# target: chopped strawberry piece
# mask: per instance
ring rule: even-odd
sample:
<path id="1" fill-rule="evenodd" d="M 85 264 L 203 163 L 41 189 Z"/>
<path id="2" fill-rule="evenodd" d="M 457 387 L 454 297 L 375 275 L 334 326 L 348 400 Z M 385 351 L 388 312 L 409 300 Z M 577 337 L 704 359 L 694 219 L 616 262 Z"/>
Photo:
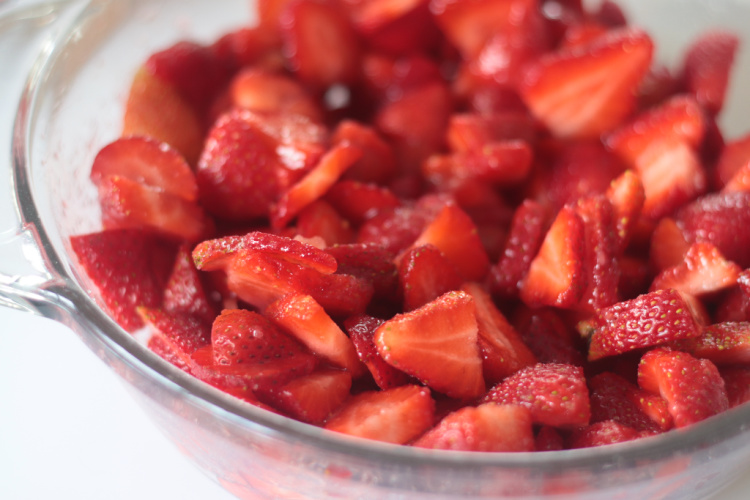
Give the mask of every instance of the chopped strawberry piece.
<path id="1" fill-rule="evenodd" d="M 407 374 L 384 361 L 378 352 L 374 339 L 375 330 L 385 321 L 383 320 L 364 315 L 349 317 L 344 324 L 346 330 L 354 345 L 360 360 L 366 365 L 378 387 L 385 390 L 411 383 L 413 379 Z"/>
<path id="2" fill-rule="evenodd" d="M 673 425 L 672 418 L 667 409 L 667 402 L 659 396 L 647 392 L 620 376 L 610 372 L 604 372 L 593 377 L 589 381 L 592 423 L 607 421 L 614 421 L 638 431 L 653 432 L 662 432 L 670 429 Z"/>
<path id="3" fill-rule="evenodd" d="M 160 343 L 169 355 L 164 358 L 182 369 L 190 372 L 193 364 L 192 357 L 193 353 L 199 349 L 211 344 L 211 324 L 201 318 L 179 313 L 170 313 L 158 308 L 140 307 L 136 310 L 144 323 L 152 329 L 152 337 L 158 338 Z"/>
<path id="4" fill-rule="evenodd" d="M 617 421 L 611 420 L 594 423 L 581 429 L 574 431 L 569 440 L 569 447 L 572 449 L 587 448 L 607 445 L 634 440 L 644 436 L 642 433 Z"/>
<path id="5" fill-rule="evenodd" d="M 107 177 L 116 176 L 123 177 L 135 182 L 148 186 L 189 201 L 196 201 L 198 193 L 198 189 L 194 175 L 190 167 L 179 153 L 168 145 L 149 138 L 136 136 L 121 138 L 109 144 L 100 150 L 94 160 L 91 171 L 91 179 L 95 185 L 100 186 Z"/>
<path id="6" fill-rule="evenodd" d="M 354 396 L 324 425 L 326 429 L 362 438 L 400 444 L 407 444 L 422 434 L 432 425 L 435 411 L 435 403 L 430 394 L 429 389 L 414 385 L 409 385 L 381 391 L 367 392 Z"/>
<path id="7" fill-rule="evenodd" d="M 71 246 L 83 269 L 97 289 L 106 309 L 116 322 L 127 331 L 134 331 L 144 325 L 136 310 L 140 306 L 155 308 L 160 306 L 175 254 L 174 245 L 153 234 L 135 229 L 116 229 L 71 237 Z"/>
<path id="8" fill-rule="evenodd" d="M 355 238 L 355 233 L 348 220 L 344 219 L 330 204 L 323 200 L 319 199 L 311 203 L 302 209 L 298 214 L 296 228 L 299 235 L 306 238 L 310 238 L 317 237 L 322 238 L 326 246 L 352 243 Z"/>
<path id="9" fill-rule="evenodd" d="M 667 67 L 657 64 L 652 67 L 641 82 L 638 91 L 638 109 L 645 110 L 659 105 L 679 92 L 681 83 L 677 77 Z"/>
<path id="10" fill-rule="evenodd" d="M 590 407 L 589 394 L 582 368 L 563 364 L 537 364 L 518 371 L 490 390 L 483 398 L 484 402 L 519 405 L 529 409 L 534 423 L 559 427 L 567 427 L 588 425 L 590 418 Z"/>
<path id="11" fill-rule="evenodd" d="M 442 254 L 438 248 L 431 244 L 413 247 L 401 257 L 398 270 L 400 289 L 403 296 L 403 309 L 407 312 L 418 308 L 436 299 L 445 293 L 459 289 L 463 282 L 454 265 Z"/>
<path id="12" fill-rule="evenodd" d="M 175 87 L 152 74 L 145 68 L 141 68 L 135 75 L 130 88 L 124 112 L 122 135 L 127 136 L 143 135 L 168 144 L 180 152 L 190 165 L 196 165 L 202 147 L 203 129 L 198 116 L 187 101 L 182 98 Z"/>
<path id="13" fill-rule="evenodd" d="M 353 224 L 358 226 L 380 213 L 391 211 L 401 205 L 399 198 L 388 189 L 375 184 L 367 184 L 349 180 L 342 180 L 332 186 L 329 190 L 325 199 L 341 214 Z"/>
<path id="14" fill-rule="evenodd" d="M 683 65 L 683 76 L 685 87 L 708 112 L 715 115 L 721 111 L 728 86 L 731 70 L 740 41 L 736 35 L 720 31 L 712 31 L 704 34 L 694 41 L 687 51 Z"/>
<path id="15" fill-rule="evenodd" d="M 100 182 L 99 191 L 103 226 L 108 229 L 129 228 L 140 228 L 154 230 L 168 237 L 194 242 L 210 237 L 214 231 L 214 222 L 197 203 L 144 185 L 125 177 L 110 176 Z"/>
<path id="16" fill-rule="evenodd" d="M 614 210 L 617 243 L 616 247 L 619 255 L 625 251 L 632 237 L 635 225 L 640 217 L 645 199 L 645 192 L 640 178 L 631 170 L 627 170 L 618 177 L 614 179 L 607 190 L 606 195 Z"/>
<path id="17" fill-rule="evenodd" d="M 714 364 L 707 360 L 695 358 L 687 353 L 660 348 L 648 352 L 642 357 L 638 370 L 638 383 L 644 389 L 661 395 L 669 403 L 669 411 L 673 418 L 675 427 L 681 428 L 719 413 L 728 409 L 728 401 L 724 382 Z"/>
<path id="18" fill-rule="evenodd" d="M 147 348 L 169 363 L 186 372 L 190 372 L 190 363 L 183 360 L 172 346 L 161 337 L 153 334 L 147 341 Z"/>
<path id="19" fill-rule="evenodd" d="M 750 163 L 750 133 L 730 142 L 728 142 L 722 150 L 717 162 L 716 169 L 716 182 L 720 188 L 724 186 L 747 164 Z"/>
<path id="20" fill-rule="evenodd" d="M 656 271 L 662 271 L 682 264 L 687 253 L 691 245 L 686 240 L 682 230 L 674 219 L 669 217 L 663 217 L 654 228 L 651 239 L 650 248 L 650 262 Z"/>
<path id="21" fill-rule="evenodd" d="M 349 274 L 372 284 L 375 297 L 382 300 L 393 300 L 398 288 L 398 272 L 393 260 L 393 254 L 380 246 L 365 244 L 351 244 L 347 245 L 337 245 L 326 249 L 327 252 L 335 257 L 338 263 L 338 273 Z"/>
<path id="22" fill-rule="evenodd" d="M 520 91 L 525 102 L 534 115 L 544 123 L 556 136 L 566 138 L 594 138 L 614 128 L 631 113 L 635 105 L 635 91 L 650 66 L 653 49 L 653 42 L 644 32 L 633 29 L 612 31 L 588 45 L 560 51 L 540 58 L 537 63 L 531 66 L 521 85 Z"/>
<path id="23" fill-rule="evenodd" d="M 353 120 L 342 120 L 332 133 L 331 144 L 347 143 L 359 148 L 363 153 L 361 158 L 345 172 L 343 178 L 368 183 L 384 183 L 391 179 L 397 171 L 396 159 L 390 145 L 372 128 Z"/>
<path id="24" fill-rule="evenodd" d="M 342 405 L 348 396 L 352 383 L 351 374 L 345 371 L 330 369 L 320 369 L 311 373 L 292 380 L 281 386 L 273 386 L 267 389 L 259 391 L 258 397 L 267 404 L 298 420 L 316 425 L 322 424 L 329 416 Z"/>
<path id="25" fill-rule="evenodd" d="M 265 315 L 278 325 L 286 330 L 316 354 L 336 365 L 349 371 L 355 377 L 361 375 L 364 367 L 359 360 L 354 346 L 351 341 L 320 305 L 310 295 L 295 295 L 291 294 L 271 304 L 265 310 Z"/>
<path id="26" fill-rule="evenodd" d="M 317 166 L 298 182 L 292 186 L 280 197 L 271 214 L 272 225 L 276 228 L 282 228 L 290 221 L 306 206 L 325 195 L 329 188 L 334 185 L 345 171 L 361 158 L 362 151 L 353 145 L 339 144 L 327 152 L 320 160 Z"/>
<path id="27" fill-rule="evenodd" d="M 187 245 L 181 245 L 177 253 L 173 267 L 164 291 L 163 308 L 166 312 L 184 314 L 201 319 L 211 324 L 219 311 L 215 301 L 210 300 L 204 283 L 192 259 L 191 254 Z"/>
<path id="28" fill-rule="evenodd" d="M 555 309 L 549 308 L 524 310 L 513 319 L 516 328 L 525 344 L 540 363 L 554 363 L 584 366 L 584 357 L 581 352 L 580 343 L 580 338 L 565 322 Z"/>
<path id="29" fill-rule="evenodd" d="M 750 367 L 729 367 L 720 372 L 725 384 L 728 397 L 729 407 L 733 408 L 749 401 L 750 401 Z"/>
<path id="30" fill-rule="evenodd" d="M 718 366 L 737 364 L 750 364 L 750 322 L 724 322 L 703 327 L 701 335 L 694 338 L 678 341 L 670 344 L 675 348 L 689 353 L 696 357 L 708 359 Z"/>
<path id="31" fill-rule="evenodd" d="M 623 353 L 631 350 L 658 345 L 671 341 L 700 336 L 701 330 L 685 297 L 677 291 L 669 289 L 657 291 L 642 295 L 634 299 L 618 303 L 598 311 L 594 321 L 595 330 L 591 338 L 588 357 L 592 360 Z"/>
<path id="32" fill-rule="evenodd" d="M 348 18 L 337 2 L 325 0 L 292 0 L 286 4 L 279 14 L 279 19 L 284 53 L 288 66 L 299 79 L 314 87 L 323 89 L 335 84 L 352 82 L 356 77 L 360 50 L 357 36 Z"/>
<path id="33" fill-rule="evenodd" d="M 479 330 L 479 339 L 484 361 L 484 370 L 485 378 L 489 384 L 493 384 L 524 367 L 536 364 L 536 358 L 514 327 L 509 322 L 493 301 L 489 293 L 477 283 L 465 283 L 460 289 L 471 295 L 475 303 L 475 312 Z"/>
<path id="34" fill-rule="evenodd" d="M 478 328 L 474 313 L 474 304 L 471 296 L 463 292 L 450 292 L 416 310 L 396 316 L 387 321 L 376 330 L 375 341 L 378 351 L 385 361 L 420 380 L 436 391 L 458 399 L 474 399 L 485 391 L 480 353 L 477 344 Z"/>
<path id="35" fill-rule="evenodd" d="M 727 261 L 718 249 L 710 243 L 700 242 L 691 245 L 685 255 L 684 261 L 673 267 L 664 270 L 654 278 L 650 290 L 669 289 L 671 288 L 695 296 L 701 296 L 719 291 L 733 286 L 737 281 L 741 268 L 733 262 Z"/>
<path id="36" fill-rule="evenodd" d="M 486 403 L 475 407 L 465 407 L 446 416 L 435 426 L 414 442 L 413 446 L 422 448 L 467 451 L 494 452 L 514 452 L 533 451 L 535 447 L 531 415 L 528 409 L 514 405 L 500 405 L 493 403 Z"/>
<path id="37" fill-rule="evenodd" d="M 229 89 L 232 105 L 261 113 L 286 113 L 302 115 L 315 122 L 322 121 L 323 113 L 320 106 L 302 85 L 295 80 L 279 72 L 273 72 L 252 66 L 242 69 L 232 80 Z"/>
<path id="38" fill-rule="evenodd" d="M 467 113 L 453 114 L 450 119 L 446 133 L 446 139 L 449 149 L 454 152 L 467 152 L 480 150 L 487 144 L 505 141 L 521 141 L 527 144 L 534 144 L 537 136 L 536 124 L 531 116 L 524 112 L 505 112 L 486 115 L 476 113 Z"/>
<path id="39" fill-rule="evenodd" d="M 252 65 L 256 65 L 271 68 L 281 68 L 283 64 L 277 26 L 278 15 L 274 19 L 274 26 L 262 25 L 251 27 L 243 27 L 227 33 L 217 39 L 210 47 L 213 52 L 233 74 L 241 68 Z"/>
<path id="40" fill-rule="evenodd" d="M 571 207 L 563 207 L 545 235 L 538 252 L 530 264 L 528 272 L 521 283 L 520 296 L 525 303 L 531 306 L 547 305 L 562 307 L 571 307 L 579 302 L 586 287 L 586 277 L 582 265 L 585 249 L 584 238 L 585 228 L 582 220 Z"/>
<path id="41" fill-rule="evenodd" d="M 736 229 L 747 227 L 750 223 L 750 193 L 740 192 L 733 193 L 716 193 L 707 195 L 686 206 L 677 213 L 675 218 L 685 237 L 688 242 L 705 242 L 713 244 L 726 258 L 733 261 L 744 269 L 750 267 L 750 254 L 747 250 L 750 246 L 750 232 Z"/>

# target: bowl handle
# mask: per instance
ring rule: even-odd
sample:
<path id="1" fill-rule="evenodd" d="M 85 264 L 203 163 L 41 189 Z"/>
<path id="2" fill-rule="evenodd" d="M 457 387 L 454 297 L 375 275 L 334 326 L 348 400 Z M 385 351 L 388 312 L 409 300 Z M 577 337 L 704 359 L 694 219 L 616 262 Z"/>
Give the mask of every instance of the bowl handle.
<path id="1" fill-rule="evenodd" d="M 18 106 L 29 76 L 37 61 L 41 61 L 53 46 L 59 34 L 77 14 L 86 2 L 80 0 L 36 1 L 12 0 L 0 6 L 0 64 L 2 71 L 0 82 L 0 149 L 4 153 L 0 160 L 0 174 L 6 178 L 0 181 L 0 305 L 31 312 L 47 317 L 58 317 L 65 300 L 60 294 L 55 292 L 62 284 L 54 271 L 49 270 L 55 266 L 43 254 L 34 225 L 24 224 L 17 208 L 24 201 L 18 199 L 15 187 L 17 180 L 13 174 L 15 157 L 14 152 L 14 123 Z"/>

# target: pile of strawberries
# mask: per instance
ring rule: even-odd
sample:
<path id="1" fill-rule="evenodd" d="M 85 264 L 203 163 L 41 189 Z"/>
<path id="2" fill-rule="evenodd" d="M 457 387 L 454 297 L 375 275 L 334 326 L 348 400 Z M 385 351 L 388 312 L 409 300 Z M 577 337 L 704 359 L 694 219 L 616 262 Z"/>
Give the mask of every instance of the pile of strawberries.
<path id="1" fill-rule="evenodd" d="M 100 150 L 90 174 L 99 191 L 104 231 L 71 237 L 72 247 L 112 317 L 130 332 L 149 327 L 151 350 L 192 375 L 254 405 L 327 429 L 381 441 L 431 448 L 484 451 L 540 451 L 597 446 L 650 436 L 693 424 L 750 399 L 750 136 L 726 142 L 717 124 L 739 40 L 732 34 L 711 31 L 692 43 L 676 69 L 655 63 L 650 35 L 627 24 L 622 11 L 609 0 L 590 13 L 576 0 L 259 0 L 259 26 L 230 32 L 209 46 L 184 41 L 150 56 L 134 77 L 125 108 L 122 137 Z"/>

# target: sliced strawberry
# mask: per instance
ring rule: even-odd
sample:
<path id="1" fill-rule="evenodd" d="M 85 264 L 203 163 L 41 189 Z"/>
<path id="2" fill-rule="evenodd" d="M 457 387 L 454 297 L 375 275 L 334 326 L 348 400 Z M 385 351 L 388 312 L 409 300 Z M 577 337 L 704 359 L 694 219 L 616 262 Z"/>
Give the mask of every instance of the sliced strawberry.
<path id="1" fill-rule="evenodd" d="M 719 187 L 725 186 L 746 164 L 750 162 L 750 134 L 747 134 L 729 142 L 728 141 L 722 150 L 716 165 L 716 181 Z"/>
<path id="2" fill-rule="evenodd" d="M 638 370 L 638 383 L 644 389 L 661 395 L 669 403 L 669 411 L 674 420 L 675 427 L 681 428 L 705 419 L 728 409 L 728 401 L 724 382 L 714 364 L 707 360 L 695 358 L 687 353 L 660 348 L 656 348 L 646 353 L 641 360 Z"/>
<path id="3" fill-rule="evenodd" d="M 194 242 L 210 237 L 214 231 L 214 222 L 197 203 L 165 192 L 154 189 L 124 177 L 110 176 L 103 180 L 99 187 L 99 197 L 101 206 L 103 226 L 108 229 L 127 228 L 140 228 L 154 230 L 168 237 Z"/>
<path id="4" fill-rule="evenodd" d="M 190 363 L 183 360 L 175 349 L 161 337 L 153 334 L 148 340 L 146 344 L 149 349 L 160 357 L 183 371 L 190 372 Z"/>
<path id="5" fill-rule="evenodd" d="M 175 249 L 174 245 L 151 233 L 133 229 L 116 229 L 71 237 L 71 247 L 84 271 L 98 290 L 105 308 L 115 321 L 128 331 L 134 331 L 143 326 L 143 322 L 135 310 L 140 306 L 155 308 L 160 306 L 168 276 L 173 264 Z"/>
<path id="6" fill-rule="evenodd" d="M 188 245 L 181 245 L 177 253 L 173 267 L 164 291 L 163 308 L 166 312 L 184 314 L 199 318 L 210 324 L 219 312 L 216 303 L 210 299 L 203 281 L 193 262 Z"/>
<path id="7" fill-rule="evenodd" d="M 594 138 L 614 128 L 631 113 L 635 105 L 634 93 L 650 66 L 653 49 L 653 42 L 643 31 L 631 30 L 615 30 L 588 45 L 560 51 L 541 58 L 529 70 L 521 85 L 520 91 L 530 110 L 558 137 Z"/>
<path id="8" fill-rule="evenodd" d="M 100 150 L 94 160 L 91 171 L 91 178 L 93 183 L 98 186 L 108 177 L 115 176 L 123 177 L 135 182 L 154 188 L 189 201 L 196 201 L 198 193 L 198 189 L 194 175 L 190 167 L 179 153 L 168 145 L 146 137 L 123 137 L 109 144 Z"/>
<path id="9" fill-rule="evenodd" d="M 664 270 L 654 278 L 650 290 L 669 289 L 671 288 L 695 296 L 701 296 L 719 291 L 730 287 L 736 284 L 741 268 L 733 262 L 727 261 L 718 249 L 710 243 L 701 242 L 691 245 L 685 255 L 684 261 L 673 267 Z"/>
<path id="10" fill-rule="evenodd" d="M 336 365 L 349 371 L 355 377 L 363 373 L 363 367 L 358 358 L 355 348 L 351 341 L 320 305 L 310 295 L 297 295 L 291 294 L 273 303 L 266 308 L 265 315 L 275 323 L 286 330 L 316 354 Z"/>
<path id="11" fill-rule="evenodd" d="M 433 245 L 452 263 L 465 280 L 474 281 L 482 279 L 489 268 L 489 259 L 477 232 L 476 226 L 467 214 L 455 204 L 448 203 L 424 229 L 411 246 L 413 248 L 428 244 Z"/>
<path id="12" fill-rule="evenodd" d="M 450 292 L 418 309 L 393 317 L 378 328 L 375 334 L 375 341 L 378 351 L 385 361 L 399 369 L 417 378 L 436 391 L 458 399 L 474 399 L 485 391 L 480 353 L 477 344 L 477 324 L 474 313 L 474 304 L 471 296 L 463 292 Z"/>
<path id="13" fill-rule="evenodd" d="M 271 223 L 276 228 L 282 228 L 290 221 L 306 206 L 325 195 L 329 188 L 334 185 L 345 171 L 361 158 L 363 152 L 355 146 L 340 144 L 331 148 L 320 160 L 317 166 L 298 182 L 289 188 L 280 198 L 271 213 Z"/>
<path id="14" fill-rule="evenodd" d="M 536 364 L 536 365 L 522 369 L 491 389 L 483 398 L 484 402 L 519 405 L 529 409 L 534 423 L 559 427 L 566 427 L 588 425 L 590 418 L 590 407 L 589 394 L 582 368 L 563 364 Z"/>
<path id="15" fill-rule="evenodd" d="M 273 27 L 266 24 L 250 27 L 244 27 L 225 33 L 209 46 L 214 53 L 230 71 L 232 75 L 241 68 L 252 65 L 256 65 L 271 68 L 281 68 L 283 64 L 277 26 L 278 16 L 274 16 Z M 266 4 L 269 0 L 265 0 L 259 3 Z"/>
<path id="16" fill-rule="evenodd" d="M 732 192 L 739 191 L 750 192 L 750 159 L 746 162 L 725 185 L 722 190 L 724 192 Z"/>
<path id="17" fill-rule="evenodd" d="M 325 199 L 335 207 L 337 211 L 353 224 L 358 226 L 380 213 L 388 212 L 400 206 L 401 202 L 392 191 L 379 185 L 348 180 L 342 180 L 332 186 L 329 190 Z"/>
<path id="18" fill-rule="evenodd" d="M 739 39 L 736 35 L 722 31 L 710 31 L 702 35 L 694 41 L 687 51 L 683 65 L 683 78 L 687 89 L 708 112 L 714 115 L 718 114 L 723 106 L 734 60 L 739 44 Z"/>
<path id="19" fill-rule="evenodd" d="M 394 208 L 390 210 L 386 210 L 371 218 L 360 228 L 358 239 L 359 243 L 377 244 L 396 254 L 401 252 L 413 244 L 425 227 L 437 216 L 448 201 L 442 198 L 432 198 L 427 200 L 427 196 L 415 205 L 407 205 Z"/>
<path id="20" fill-rule="evenodd" d="M 750 367 L 731 367 L 725 369 L 720 372 L 725 383 L 730 409 L 747 402 L 750 401 Z"/>
<path id="21" fill-rule="evenodd" d="M 565 444 L 562 436 L 554 427 L 548 426 L 541 426 L 535 438 L 535 451 L 559 451 L 564 449 Z"/>
<path id="22" fill-rule="evenodd" d="M 619 263 L 620 277 L 618 285 L 618 291 L 620 300 L 628 300 L 636 297 L 648 288 L 653 276 L 653 270 L 646 257 L 635 257 L 627 254 L 620 257 L 618 263 Z"/>
<path id="23" fill-rule="evenodd" d="M 513 217 L 503 252 L 498 262 L 491 270 L 491 288 L 494 293 L 506 298 L 517 297 L 523 279 L 528 271 L 532 261 L 538 252 L 544 238 L 547 220 L 547 212 L 543 206 L 534 200 L 526 199 L 517 207 Z"/>
<path id="24" fill-rule="evenodd" d="M 414 385 L 408 385 L 381 391 L 366 392 L 353 397 L 334 415 L 325 424 L 326 429 L 362 438 L 400 444 L 407 444 L 419 436 L 432 425 L 435 411 L 435 403 L 430 394 L 429 389 Z"/>
<path id="25" fill-rule="evenodd" d="M 614 420 L 609 420 L 605 421 L 600 421 L 574 431 L 569 440 L 569 448 L 574 449 L 594 447 L 619 443 L 634 440 L 643 437 L 643 433 Z"/>
<path id="26" fill-rule="evenodd" d="M 284 52 L 288 66 L 300 80 L 314 87 L 323 89 L 338 83 L 350 83 L 355 79 L 360 55 L 359 40 L 346 14 L 336 2 L 324 0 L 292 0 L 286 4 L 279 14 L 279 20 Z"/>
<path id="27" fill-rule="evenodd" d="M 317 237 L 322 238 L 326 246 L 352 243 L 355 238 L 355 233 L 348 220 L 344 219 L 330 204 L 323 200 L 319 199 L 311 203 L 302 209 L 298 214 L 296 228 L 299 235 L 306 238 L 312 238 Z"/>
<path id="28" fill-rule="evenodd" d="M 422 54 L 409 54 L 389 55 L 375 51 L 364 54 L 361 64 L 362 77 L 367 97 L 375 100 L 379 103 L 391 101 L 405 91 L 417 88 L 427 83 L 443 81 L 443 78 L 439 63 L 434 59 Z"/>
<path id="29" fill-rule="evenodd" d="M 144 323 L 151 328 L 153 336 L 159 339 L 160 345 L 164 347 L 171 357 L 173 364 L 187 371 L 191 371 L 193 352 L 211 344 L 211 324 L 199 318 L 181 313 L 170 313 L 158 308 L 140 307 L 136 310 Z"/>
<path id="30" fill-rule="evenodd" d="M 452 263 L 442 254 L 438 248 L 431 244 L 413 247 L 401 257 L 398 270 L 400 288 L 403 296 L 404 311 L 410 311 L 418 308 L 436 299 L 445 293 L 456 290 L 462 285 L 463 280 Z"/>
<path id="31" fill-rule="evenodd" d="M 651 263 L 655 270 L 662 271 L 682 264 L 690 246 L 684 235 L 682 230 L 674 219 L 669 217 L 663 217 L 654 228 L 651 239 L 649 256 Z"/>
<path id="32" fill-rule="evenodd" d="M 325 249 L 329 254 L 333 255 L 338 263 L 338 273 L 349 274 L 372 284 L 375 297 L 381 300 L 390 301 L 394 299 L 398 288 L 398 272 L 393 260 L 393 254 L 380 246 L 364 244 L 350 244 L 348 245 L 338 245 Z"/>
<path id="33" fill-rule="evenodd" d="M 523 341 L 539 362 L 546 363 L 568 364 L 578 366 L 584 366 L 584 357 L 581 353 L 580 338 L 567 324 L 554 308 L 541 308 L 543 309 L 521 310 L 514 319 L 515 326 Z"/>
<path id="34" fill-rule="evenodd" d="M 267 404 L 298 420 L 316 425 L 322 424 L 331 414 L 341 406 L 349 395 L 352 382 L 351 374 L 345 371 L 330 369 L 320 369 L 311 373 L 292 380 L 283 385 L 259 391 L 258 397 Z"/>
<path id="35" fill-rule="evenodd" d="M 475 283 L 465 283 L 461 289 L 473 297 L 475 305 L 475 312 L 478 326 L 479 344 L 483 361 L 483 375 L 488 385 L 494 385 L 506 377 L 525 367 L 536 364 L 536 358 L 523 341 L 519 334 L 495 305 L 490 296 L 482 287 Z"/>
<path id="36" fill-rule="evenodd" d="M 411 383 L 413 379 L 402 371 L 385 362 L 378 352 L 374 339 L 375 330 L 385 321 L 383 320 L 364 315 L 349 317 L 344 324 L 346 330 L 354 345 L 360 360 L 366 365 L 378 387 L 385 390 Z"/>
<path id="37" fill-rule="evenodd" d="M 620 376 L 610 372 L 604 372 L 589 379 L 592 423 L 607 421 L 614 421 L 638 431 L 659 432 L 668 430 L 673 426 L 672 418 L 667 409 L 667 402 L 659 396 L 650 393 L 642 389 Z"/>
<path id="38" fill-rule="evenodd" d="M 168 144 L 180 152 L 190 165 L 196 165 L 203 142 L 203 129 L 198 116 L 187 101 L 182 98 L 174 86 L 162 80 L 143 67 L 135 75 L 130 88 L 124 112 L 122 135 L 127 136 L 143 135 Z"/>
<path id="39" fill-rule="evenodd" d="M 520 296 L 525 303 L 531 306 L 547 305 L 562 307 L 569 307 L 579 302 L 586 287 L 586 277 L 583 270 L 584 240 L 585 227 L 582 220 L 571 207 L 563 207 L 560 211 L 544 237 L 538 252 L 529 266 L 528 272 L 521 283 Z"/>
<path id="40" fill-rule="evenodd" d="M 312 245 L 286 237 L 258 231 L 254 231 L 241 236 L 229 236 L 217 239 L 202 241 L 193 251 L 193 258 L 197 268 L 206 271 L 225 269 L 231 259 L 241 250 L 260 252 L 272 257 L 311 268 L 321 273 L 328 274 L 335 272 L 338 267 L 335 258 L 328 253 Z"/>
<path id="41" fill-rule="evenodd" d="M 324 114 L 317 102 L 299 82 L 279 72 L 274 72 L 253 66 L 245 68 L 233 77 L 229 90 L 232 104 L 239 107 L 262 113 L 288 113 L 306 116 L 313 121 L 320 122 Z"/>
<path id="42" fill-rule="evenodd" d="M 750 364 L 750 322 L 724 322 L 703 327 L 701 335 L 694 338 L 678 341 L 671 345 L 675 348 L 687 352 L 698 358 L 706 358 L 718 366 L 737 364 Z"/>
<path id="43" fill-rule="evenodd" d="M 616 247 L 619 254 L 624 252 L 633 235 L 634 229 L 642 211 L 645 200 L 645 193 L 643 184 L 638 176 L 632 170 L 628 170 L 613 180 L 606 192 L 606 196 L 612 205 L 614 210 L 617 243 Z"/>
<path id="44" fill-rule="evenodd" d="M 588 357 L 593 360 L 626 352 L 636 349 L 658 345 L 671 341 L 699 336 L 701 331 L 692 312 L 692 307 L 677 290 L 657 290 L 634 299 L 618 303 L 598 311 L 594 321 L 595 330 L 591 338 Z"/>
<path id="45" fill-rule="evenodd" d="M 374 129 L 354 120 L 347 119 L 340 122 L 332 133 L 331 144 L 347 143 L 359 148 L 363 153 L 361 158 L 344 173 L 344 178 L 367 183 L 384 183 L 391 179 L 396 172 L 397 166 L 395 157 L 391 147 Z"/>
<path id="46" fill-rule="evenodd" d="M 750 246 L 750 232 L 736 230 L 750 225 L 750 193 L 736 192 L 734 193 L 718 193 L 706 195 L 686 206 L 677 213 L 675 218 L 684 235 L 688 242 L 707 242 L 712 244 L 728 259 L 733 261 L 744 269 L 750 267 L 750 255 L 747 251 Z"/>
<path id="47" fill-rule="evenodd" d="M 532 117 L 527 112 L 504 112 L 485 115 L 477 113 L 459 113 L 451 115 L 446 134 L 446 140 L 449 148 L 455 152 L 467 152 L 479 150 L 487 144 L 505 141 L 522 141 L 528 144 L 534 144 L 537 134 L 536 125 Z"/>
<path id="48" fill-rule="evenodd" d="M 497 452 L 511 452 L 534 451 L 535 444 L 532 428 L 532 419 L 529 410 L 521 406 L 511 405 L 500 405 L 493 403 L 487 403 L 474 407 L 465 407 L 446 416 L 435 426 L 413 443 L 415 447 L 464 451 Z"/>
<path id="49" fill-rule="evenodd" d="M 676 94 L 680 91 L 681 82 L 679 80 L 670 69 L 663 65 L 655 64 L 646 75 L 639 86 L 638 93 L 638 109 L 643 110 L 657 106 Z"/>

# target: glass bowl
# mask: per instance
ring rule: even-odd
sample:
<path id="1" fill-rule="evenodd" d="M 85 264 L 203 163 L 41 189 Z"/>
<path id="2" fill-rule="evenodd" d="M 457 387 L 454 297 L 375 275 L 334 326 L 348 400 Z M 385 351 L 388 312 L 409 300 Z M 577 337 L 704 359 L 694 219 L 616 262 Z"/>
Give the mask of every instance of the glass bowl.
<path id="1" fill-rule="evenodd" d="M 14 200 L 14 207 L 3 211 L 4 224 L 13 226 L 0 234 L 1 251 L 22 254 L 24 266 L 11 269 L 0 263 L 0 300 L 2 304 L 53 319 L 67 325 L 122 378 L 162 432 L 213 479 L 240 498 L 439 499 L 462 498 L 650 499 L 663 498 L 694 499 L 707 497 L 737 477 L 750 461 L 750 405 L 745 405 L 685 429 L 616 446 L 543 453 L 490 454 L 430 451 L 366 441 L 333 433 L 267 412 L 235 399 L 198 381 L 148 351 L 138 339 L 118 327 L 102 310 L 96 291 L 73 258 L 68 237 L 99 229 L 99 211 L 95 188 L 87 178 L 95 152 L 118 136 L 124 102 L 133 73 L 149 54 L 184 38 L 208 43 L 224 32 L 253 22 L 248 0 L 222 0 L 221 5 L 203 0 L 95 0 L 88 2 L 70 1 L 37 4 L 0 14 L 0 30 L 5 37 L 13 25 L 15 38 L 33 37 L 34 60 L 29 69 L 9 64 L 25 83 L 16 109 L 12 137 L 12 163 L 0 166 L 12 179 L 8 199 Z M 699 33 L 711 27 L 723 26 L 741 35 L 747 32 L 750 3 L 741 1 L 664 0 L 652 2 L 620 1 L 632 22 L 646 28 L 657 40 L 657 58 L 667 63 L 677 61 L 687 44 Z M 750 131 L 750 100 L 743 95 L 750 86 L 750 53 L 740 52 L 721 124 L 729 139 Z"/>

